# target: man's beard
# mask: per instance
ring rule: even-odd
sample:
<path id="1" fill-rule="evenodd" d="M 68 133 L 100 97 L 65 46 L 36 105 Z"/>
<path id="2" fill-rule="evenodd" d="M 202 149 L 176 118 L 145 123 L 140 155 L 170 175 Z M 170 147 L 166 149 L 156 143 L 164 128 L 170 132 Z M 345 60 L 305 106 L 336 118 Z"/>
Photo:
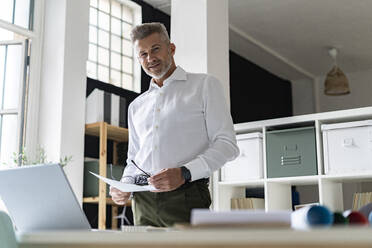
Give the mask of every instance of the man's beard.
<path id="1" fill-rule="evenodd" d="M 145 73 L 155 79 L 159 79 L 163 77 L 169 70 L 171 68 L 172 62 L 171 57 L 169 54 L 168 59 L 166 62 L 167 63 L 164 69 L 158 74 L 157 75 L 144 68 Z"/>

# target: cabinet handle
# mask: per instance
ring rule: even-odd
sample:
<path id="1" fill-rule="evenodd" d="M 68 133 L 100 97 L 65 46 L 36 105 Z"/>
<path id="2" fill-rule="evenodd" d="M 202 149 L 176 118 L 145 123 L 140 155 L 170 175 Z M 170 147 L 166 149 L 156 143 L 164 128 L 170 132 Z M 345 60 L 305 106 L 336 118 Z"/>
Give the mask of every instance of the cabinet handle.
<path id="1" fill-rule="evenodd" d="M 295 165 L 300 165 L 301 163 L 301 156 L 287 157 L 281 156 L 281 164 L 282 166 Z"/>
<path id="2" fill-rule="evenodd" d="M 294 145 L 285 145 L 284 148 L 285 151 L 297 151 L 298 147 L 298 145 L 296 144 Z"/>
<path id="3" fill-rule="evenodd" d="M 353 147 L 355 146 L 354 143 L 354 139 L 352 138 L 345 138 L 343 142 L 343 146 L 346 147 L 350 147 L 348 148 Z"/>

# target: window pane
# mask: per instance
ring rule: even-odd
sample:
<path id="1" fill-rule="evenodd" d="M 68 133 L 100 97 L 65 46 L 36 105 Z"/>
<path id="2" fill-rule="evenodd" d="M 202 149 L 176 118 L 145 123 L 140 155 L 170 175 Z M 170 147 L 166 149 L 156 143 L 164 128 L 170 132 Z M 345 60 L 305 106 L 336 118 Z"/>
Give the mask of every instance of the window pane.
<path id="1" fill-rule="evenodd" d="M 124 40 L 123 41 L 123 54 L 128 56 L 132 56 L 133 51 L 132 48 L 132 43 L 130 41 Z"/>
<path id="2" fill-rule="evenodd" d="M 89 44 L 89 57 L 88 55 L 89 60 L 93 61 L 97 61 L 97 46 L 95 45 Z"/>
<path id="3" fill-rule="evenodd" d="M 130 34 L 132 27 L 132 25 L 130 25 L 124 22 L 122 22 L 122 30 L 123 28 L 122 36 L 127 39 L 130 39 Z"/>
<path id="4" fill-rule="evenodd" d="M 18 146 L 17 148 L 18 141 L 17 128 L 18 130 L 17 119 L 17 115 L 3 115 L 2 119 L 1 136 L 1 141 L 0 160 L 0 164 L 13 165 L 14 163 L 12 158 L 14 152 L 18 152 Z"/>
<path id="5" fill-rule="evenodd" d="M 13 40 L 14 38 L 14 33 L 10 31 L 0 28 L 0 41 L 9 40 Z"/>
<path id="6" fill-rule="evenodd" d="M 93 8 L 90 8 L 90 19 L 89 23 L 92 25 L 96 25 L 97 27 L 97 10 Z"/>
<path id="7" fill-rule="evenodd" d="M 109 64 L 109 51 L 108 49 L 100 48 L 99 46 L 98 51 L 98 62 L 101 64 L 108 66 Z"/>
<path id="8" fill-rule="evenodd" d="M 118 54 L 113 52 L 111 54 L 111 67 L 115 69 L 120 70 L 121 68 L 121 63 L 120 58 L 122 57 Z"/>
<path id="9" fill-rule="evenodd" d="M 96 64 L 89 61 L 87 63 L 87 76 L 91 78 L 96 79 L 97 77 L 97 68 Z"/>
<path id="10" fill-rule="evenodd" d="M 108 67 L 100 66 L 98 66 L 98 78 L 99 80 L 104 82 L 108 82 L 109 76 L 109 71 Z"/>
<path id="11" fill-rule="evenodd" d="M 112 50 L 117 52 L 120 53 L 121 53 L 121 38 L 117 36 L 113 35 L 111 37 L 111 48 Z"/>
<path id="12" fill-rule="evenodd" d="M 110 80 L 112 84 L 114 84 L 116 86 L 121 87 L 121 85 L 120 72 L 115 70 L 111 70 L 111 80 Z"/>
<path id="13" fill-rule="evenodd" d="M 96 28 L 92 26 L 90 26 L 89 29 L 89 41 L 93 43 L 97 44 L 97 28 Z"/>
<path id="14" fill-rule="evenodd" d="M 9 45 L 8 48 L 7 53 L 6 68 L 5 73 L 6 73 L 5 77 L 4 98 L 4 102 L 3 109 L 12 109 L 18 107 L 20 87 L 20 83 L 22 72 L 21 68 L 22 60 L 22 45 Z"/>
<path id="15" fill-rule="evenodd" d="M 123 73 L 122 75 L 123 81 L 123 88 L 130 90 L 133 90 L 133 77 Z"/>
<path id="16" fill-rule="evenodd" d="M 4 80 L 4 73 L 5 57 L 5 47 L 6 46 L 2 45 L 0 47 L 0 104 L 2 101 Z M 1 109 L 1 105 L 0 107 Z"/>
<path id="17" fill-rule="evenodd" d="M 117 18 L 121 19 L 121 7 L 119 3 L 115 1 L 112 1 L 111 4 L 111 12 L 112 16 L 119 17 Z"/>
<path id="18" fill-rule="evenodd" d="M 12 23 L 13 4 L 13 0 L 1 0 L 0 15 L 0 19 L 1 19 L 8 22 Z"/>
<path id="19" fill-rule="evenodd" d="M 104 47 L 108 48 L 109 46 L 109 33 L 102 30 L 99 30 L 99 34 L 98 38 L 99 40 L 98 44 Z"/>
<path id="20" fill-rule="evenodd" d="M 29 25 L 30 7 L 30 0 L 16 0 L 15 13 L 15 17 L 14 24 L 18 25 L 27 29 L 29 29 Z"/>
<path id="21" fill-rule="evenodd" d="M 98 7 L 97 0 L 91 0 L 90 3 L 90 5 L 94 7 Z"/>
<path id="22" fill-rule="evenodd" d="M 108 31 L 109 31 L 109 24 L 110 18 L 109 20 L 109 15 L 104 13 L 100 11 L 98 13 L 99 17 L 98 15 L 98 21 L 99 27 Z"/>
<path id="23" fill-rule="evenodd" d="M 133 72 L 133 64 L 132 59 L 128 58 L 124 56 L 122 56 L 122 71 L 132 74 Z"/>
<path id="24" fill-rule="evenodd" d="M 99 3 L 99 9 L 104 11 L 108 13 L 110 12 L 110 5 L 109 0 L 100 0 Z"/>
<path id="25" fill-rule="evenodd" d="M 113 17 L 111 19 L 111 32 L 118 35 L 121 35 L 121 28 L 120 23 L 122 22 L 118 19 Z"/>
<path id="26" fill-rule="evenodd" d="M 122 19 L 127 22 L 132 23 L 133 23 L 133 14 L 131 10 L 127 7 L 123 5 L 122 6 Z"/>

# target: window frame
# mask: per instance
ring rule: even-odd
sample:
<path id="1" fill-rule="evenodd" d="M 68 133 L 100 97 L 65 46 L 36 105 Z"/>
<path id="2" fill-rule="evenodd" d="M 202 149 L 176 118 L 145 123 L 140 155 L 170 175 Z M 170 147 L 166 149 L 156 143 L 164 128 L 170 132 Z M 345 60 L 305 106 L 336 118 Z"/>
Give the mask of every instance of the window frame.
<path id="1" fill-rule="evenodd" d="M 92 24 L 89 20 L 89 30 L 92 26 L 97 31 L 96 38 L 96 43 L 92 42 L 89 38 L 89 50 L 91 45 L 95 47 L 96 51 L 95 57 L 95 61 L 89 59 L 89 55 L 87 61 L 87 77 L 95 79 L 101 81 L 99 74 L 99 66 L 100 66 L 108 70 L 108 79 L 102 82 L 110 84 L 121 88 L 139 93 L 141 92 L 141 68 L 139 63 L 137 63 L 135 53 L 132 45 L 132 56 L 126 55 L 123 50 L 123 41 L 131 42 L 130 38 L 123 37 L 122 33 L 123 31 L 123 23 L 133 26 L 142 23 L 142 7 L 136 3 L 128 0 L 108 0 L 110 3 L 110 12 L 108 13 L 104 11 L 99 8 L 99 0 L 97 0 L 97 6 L 92 6 L 91 1 L 89 5 L 90 11 L 93 7 L 97 12 L 97 17 L 96 24 Z M 113 1 L 130 8 L 133 14 L 133 21 L 134 22 L 130 23 L 122 18 L 124 17 L 119 18 L 113 15 L 111 9 L 112 3 Z M 99 13 L 100 11 L 108 15 L 109 19 L 109 30 L 102 29 L 99 24 Z M 108 43 L 108 47 L 101 46 L 99 43 L 99 32 L 100 30 L 108 33 L 109 39 Z M 108 51 L 108 65 L 103 64 L 99 62 L 99 48 L 104 49 Z M 112 25 L 112 18 L 119 20 L 120 22 L 121 36 L 113 32 L 111 27 Z M 111 42 L 112 36 L 120 38 L 120 53 L 111 48 Z M 111 61 L 112 53 L 120 56 L 120 70 L 112 66 Z M 132 72 L 130 73 L 124 70 L 123 69 L 123 58 L 127 58 L 131 60 L 132 66 Z M 131 89 L 124 87 L 123 82 L 123 75 L 127 75 L 132 77 L 132 84 Z M 120 86 L 111 81 L 111 72 L 114 71 L 120 73 Z M 95 77 L 91 77 L 88 73 L 88 64 L 90 63 L 95 66 Z M 123 11 L 121 8 L 121 14 Z"/>
<path id="2" fill-rule="evenodd" d="M 30 17 L 32 20 L 29 24 L 30 30 L 0 19 L 0 28 L 2 28 L 25 37 L 25 41 L 30 42 L 31 50 L 26 52 L 30 54 L 27 58 L 28 72 L 27 74 L 28 78 L 27 83 L 23 88 L 21 94 L 25 95 L 22 100 L 23 102 L 22 127 L 22 132 L 18 131 L 20 143 L 18 152 L 21 152 L 22 147 L 37 147 L 38 142 L 39 106 L 40 84 L 41 76 L 43 37 L 44 12 L 45 8 L 45 0 L 30 0 L 31 4 L 30 13 Z M 35 149 L 29 149 L 27 156 L 35 156 Z M 28 50 L 29 44 L 25 45 Z M 27 75 L 24 71 L 24 77 Z"/>

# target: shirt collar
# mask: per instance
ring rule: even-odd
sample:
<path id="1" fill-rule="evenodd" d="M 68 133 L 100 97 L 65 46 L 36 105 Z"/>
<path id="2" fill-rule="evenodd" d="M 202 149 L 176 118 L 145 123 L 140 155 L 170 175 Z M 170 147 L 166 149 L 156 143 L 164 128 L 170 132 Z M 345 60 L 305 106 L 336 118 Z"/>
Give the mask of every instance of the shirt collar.
<path id="1" fill-rule="evenodd" d="M 187 79 L 187 74 L 185 70 L 182 67 L 178 66 L 177 67 L 173 73 L 163 82 L 163 87 L 170 82 L 175 81 L 186 81 Z M 153 87 L 159 88 L 159 87 L 155 82 L 153 78 L 152 78 L 150 82 L 150 88 Z"/>

